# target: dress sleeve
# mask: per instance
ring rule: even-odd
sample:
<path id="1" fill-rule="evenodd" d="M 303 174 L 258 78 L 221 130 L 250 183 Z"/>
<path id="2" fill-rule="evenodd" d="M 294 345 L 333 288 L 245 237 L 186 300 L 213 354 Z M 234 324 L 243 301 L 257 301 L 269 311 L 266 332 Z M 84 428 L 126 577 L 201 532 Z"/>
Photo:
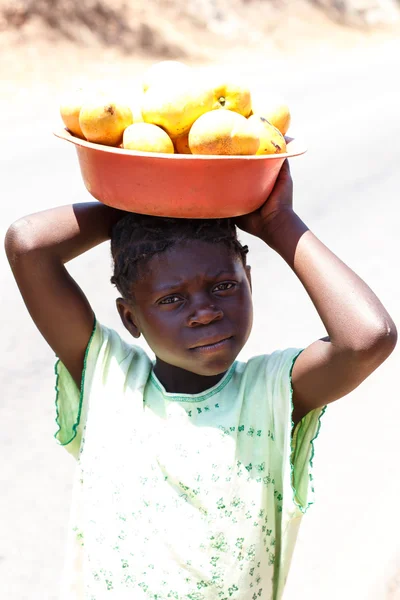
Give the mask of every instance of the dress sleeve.
<path id="1" fill-rule="evenodd" d="M 270 357 L 267 364 L 267 384 L 273 387 L 269 398 L 273 398 L 271 409 L 279 445 L 282 450 L 282 461 L 285 474 L 284 478 L 286 483 L 286 505 L 288 512 L 300 514 L 305 513 L 308 508 L 314 501 L 313 470 L 314 444 L 320 430 L 322 416 L 326 410 L 325 406 L 312 410 L 297 424 L 295 430 L 292 418 L 293 406 L 292 370 L 295 362 L 302 350 L 290 348 L 286 350 L 273 353 Z"/>
<path id="2" fill-rule="evenodd" d="M 56 412 L 56 422 L 58 429 L 54 436 L 58 443 L 66 449 L 74 458 L 78 458 L 80 445 L 82 434 L 82 413 L 83 407 L 84 389 L 90 385 L 90 380 L 93 374 L 93 370 L 104 342 L 104 332 L 102 326 L 95 320 L 93 330 L 85 352 L 80 390 L 67 369 L 60 359 L 56 360 L 55 368 L 56 382 L 55 386 L 56 394 L 55 402 Z"/>
<path id="3" fill-rule="evenodd" d="M 116 394 L 123 395 L 127 387 L 144 386 L 151 368 L 151 363 L 145 352 L 140 348 L 124 341 L 117 332 L 102 325 L 96 320 L 85 354 L 80 388 L 78 388 L 69 372 L 61 361 L 57 360 L 55 367 L 56 381 L 56 421 L 58 429 L 54 437 L 75 459 L 79 458 L 83 433 L 88 418 L 89 406 L 93 403 L 98 403 L 102 397 L 115 399 Z"/>

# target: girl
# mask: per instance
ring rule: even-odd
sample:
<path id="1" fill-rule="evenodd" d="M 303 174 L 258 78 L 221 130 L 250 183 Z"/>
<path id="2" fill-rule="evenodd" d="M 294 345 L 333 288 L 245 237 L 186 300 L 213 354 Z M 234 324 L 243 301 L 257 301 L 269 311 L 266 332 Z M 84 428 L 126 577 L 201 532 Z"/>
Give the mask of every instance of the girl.
<path id="1" fill-rule="evenodd" d="M 236 224 L 277 251 L 300 279 L 328 333 L 302 351 L 291 348 L 241 362 L 235 360 L 247 340 L 252 326 L 251 280 L 246 248 L 239 243 L 232 220 L 206 221 L 167 219 L 123 213 L 95 202 L 62 207 L 25 217 L 11 226 L 6 235 L 6 251 L 18 285 L 33 320 L 59 358 L 56 367 L 57 439 L 77 460 L 65 576 L 61 596 L 67 600 L 88 599 L 278 600 L 282 596 L 301 518 L 312 500 L 311 467 L 313 444 L 325 406 L 352 391 L 388 357 L 396 344 L 396 329 L 389 315 L 368 286 L 330 251 L 307 228 L 292 208 L 292 183 L 288 163 L 284 165 L 270 197 L 258 211 L 236 220 Z M 127 343 L 114 331 L 98 323 L 85 296 L 63 265 L 110 237 L 114 266 L 113 282 L 121 294 L 116 303 L 123 324 L 134 338 L 143 335 L 155 355 L 154 362 L 138 347 Z"/>

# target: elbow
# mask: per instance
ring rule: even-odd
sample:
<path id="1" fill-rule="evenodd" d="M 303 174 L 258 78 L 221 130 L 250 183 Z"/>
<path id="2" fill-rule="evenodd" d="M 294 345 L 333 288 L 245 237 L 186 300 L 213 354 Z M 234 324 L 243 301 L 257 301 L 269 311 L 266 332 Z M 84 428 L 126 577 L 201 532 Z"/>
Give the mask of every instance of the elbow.
<path id="1" fill-rule="evenodd" d="M 23 255 L 28 253 L 34 249 L 34 241 L 32 232 L 32 228 L 28 220 L 23 218 L 11 224 L 6 233 L 4 242 L 4 246 L 6 254 L 11 266 Z"/>
<path id="2" fill-rule="evenodd" d="M 398 336 L 397 328 L 392 320 L 390 319 L 385 328 L 382 344 L 386 347 L 387 355 L 388 357 L 394 350 L 397 344 Z"/>
<path id="3" fill-rule="evenodd" d="M 379 324 L 375 326 L 354 350 L 356 355 L 364 362 L 372 363 L 378 366 L 387 359 L 396 347 L 398 334 L 397 333 L 397 328 L 389 316 Z"/>

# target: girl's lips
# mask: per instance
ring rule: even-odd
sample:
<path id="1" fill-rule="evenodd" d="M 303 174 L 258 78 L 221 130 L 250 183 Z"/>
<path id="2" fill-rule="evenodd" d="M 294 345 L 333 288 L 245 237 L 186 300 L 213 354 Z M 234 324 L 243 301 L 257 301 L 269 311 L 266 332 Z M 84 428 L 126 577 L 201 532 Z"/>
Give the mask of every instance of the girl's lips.
<path id="1" fill-rule="evenodd" d="M 199 346 L 197 346 L 190 349 L 193 351 L 204 353 L 210 353 L 212 352 L 221 350 L 225 348 L 229 343 L 229 342 L 232 338 L 232 336 L 231 336 L 215 343 Z"/>

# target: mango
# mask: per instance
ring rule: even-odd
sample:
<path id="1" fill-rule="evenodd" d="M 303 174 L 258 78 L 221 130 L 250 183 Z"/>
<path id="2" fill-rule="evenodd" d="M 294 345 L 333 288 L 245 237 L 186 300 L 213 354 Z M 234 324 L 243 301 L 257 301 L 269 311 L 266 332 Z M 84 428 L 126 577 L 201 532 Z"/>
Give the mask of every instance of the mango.
<path id="1" fill-rule="evenodd" d="M 253 126 L 259 137 L 259 147 L 257 151 L 257 155 L 266 154 L 278 154 L 285 153 L 287 149 L 286 146 L 286 142 L 281 132 L 270 123 L 263 117 L 260 117 L 256 115 L 253 115 L 246 121 Z"/>
<path id="2" fill-rule="evenodd" d="M 88 102 L 82 106 L 79 117 L 79 124 L 86 139 L 91 142 L 112 146 L 116 146 L 121 143 L 124 131 L 127 127 L 133 123 L 133 118 L 131 109 L 127 106 L 114 101 L 108 101 L 105 97 Z"/>
<path id="3" fill-rule="evenodd" d="M 126 149 L 147 152 L 167 153 L 172 154 L 174 153 L 174 146 L 171 139 L 165 131 L 158 126 L 146 123 L 135 123 L 126 128 L 123 135 L 123 148 Z"/>
<path id="4" fill-rule="evenodd" d="M 252 125 L 243 115 L 229 110 L 214 110 L 203 115 L 196 120 L 189 132 L 189 148 L 193 154 L 214 155 L 253 155 L 257 153 L 260 143 L 260 139 Z"/>
<path id="5" fill-rule="evenodd" d="M 173 140 L 189 132 L 192 125 L 199 117 L 213 108 L 214 100 L 213 90 L 196 81 L 192 79 L 175 87 L 167 86 L 151 86 L 144 95 L 142 109 L 142 114 L 144 122 L 150 123 L 162 127 Z"/>

